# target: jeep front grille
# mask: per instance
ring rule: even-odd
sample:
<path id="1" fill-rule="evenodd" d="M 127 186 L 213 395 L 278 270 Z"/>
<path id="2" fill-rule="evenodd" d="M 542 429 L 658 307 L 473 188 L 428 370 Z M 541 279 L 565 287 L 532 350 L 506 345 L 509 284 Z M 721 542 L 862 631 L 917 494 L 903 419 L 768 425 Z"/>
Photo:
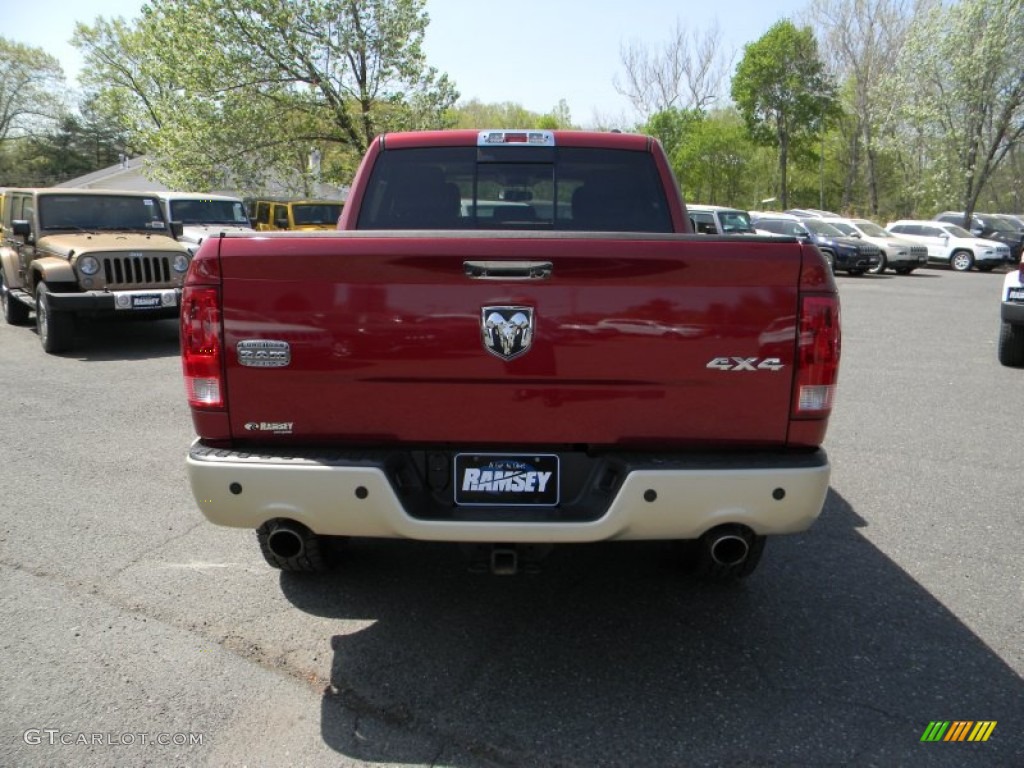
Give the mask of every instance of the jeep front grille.
<path id="1" fill-rule="evenodd" d="M 927 247 L 922 245 L 915 245 L 910 247 L 910 252 L 911 256 L 915 259 L 920 260 L 927 257 Z"/>
<path id="2" fill-rule="evenodd" d="M 107 286 L 123 286 L 165 284 L 171 281 L 170 259 L 166 256 L 134 255 L 108 255 L 103 257 L 103 269 Z"/>

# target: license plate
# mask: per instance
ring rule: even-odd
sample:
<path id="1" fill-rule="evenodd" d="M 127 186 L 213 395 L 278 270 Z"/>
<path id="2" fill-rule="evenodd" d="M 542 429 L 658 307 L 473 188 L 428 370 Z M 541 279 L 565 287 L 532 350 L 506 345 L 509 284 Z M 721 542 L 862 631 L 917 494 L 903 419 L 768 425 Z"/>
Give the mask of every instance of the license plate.
<path id="1" fill-rule="evenodd" d="M 1007 301 L 1024 301 L 1024 286 L 1015 286 L 1008 289 Z"/>
<path id="2" fill-rule="evenodd" d="M 133 295 L 131 298 L 131 305 L 133 309 L 145 309 L 159 307 L 161 304 L 161 299 L 159 295 L 148 295 Z"/>
<path id="3" fill-rule="evenodd" d="M 455 455 L 455 503 L 461 505 L 486 506 L 556 506 L 560 499 L 560 465 L 558 455 L 534 454 L 511 455 L 499 454 L 467 454 Z"/>

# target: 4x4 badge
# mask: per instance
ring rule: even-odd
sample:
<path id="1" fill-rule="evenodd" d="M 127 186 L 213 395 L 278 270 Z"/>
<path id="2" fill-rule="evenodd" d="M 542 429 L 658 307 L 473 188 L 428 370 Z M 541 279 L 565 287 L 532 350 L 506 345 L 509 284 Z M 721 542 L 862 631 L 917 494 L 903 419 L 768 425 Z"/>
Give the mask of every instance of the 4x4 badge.
<path id="1" fill-rule="evenodd" d="M 485 350 L 505 360 L 510 360 L 526 352 L 531 346 L 534 330 L 534 319 L 533 308 L 518 306 L 484 306 L 481 311 L 482 340 Z"/>

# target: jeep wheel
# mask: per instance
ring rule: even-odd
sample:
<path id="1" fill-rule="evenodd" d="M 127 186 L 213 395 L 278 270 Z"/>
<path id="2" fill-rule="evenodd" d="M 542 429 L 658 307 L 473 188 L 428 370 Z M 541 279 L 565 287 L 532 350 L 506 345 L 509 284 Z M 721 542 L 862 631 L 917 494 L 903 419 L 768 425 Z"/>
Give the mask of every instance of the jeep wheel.
<path id="1" fill-rule="evenodd" d="M 19 325 L 24 324 L 28 321 L 30 312 L 27 306 L 10 296 L 5 276 L 0 271 L 0 303 L 6 323 L 13 325 Z"/>
<path id="2" fill-rule="evenodd" d="M 885 254 L 881 253 L 879 257 L 879 264 L 868 269 L 867 272 L 875 275 L 884 274 L 887 267 L 887 259 Z"/>
<path id="3" fill-rule="evenodd" d="M 52 354 L 66 351 L 72 347 L 74 338 L 74 319 L 72 314 L 52 310 L 49 305 L 50 292 L 45 283 L 39 283 L 36 292 L 36 324 L 38 336 L 43 347 L 46 352 Z"/>
<path id="4" fill-rule="evenodd" d="M 1002 322 L 998 345 L 998 359 L 1002 365 L 1010 367 L 1024 367 L 1024 326 Z"/>
<path id="5" fill-rule="evenodd" d="M 329 538 L 315 534 L 303 525 L 285 520 L 275 519 L 265 523 L 256 530 L 259 546 L 265 560 L 272 567 L 291 572 L 321 572 L 329 570 L 330 565 L 328 556 Z"/>
<path id="6" fill-rule="evenodd" d="M 951 255 L 950 264 L 953 270 L 960 272 L 965 272 L 970 271 L 974 264 L 974 257 L 971 252 L 963 250 L 958 250 Z"/>

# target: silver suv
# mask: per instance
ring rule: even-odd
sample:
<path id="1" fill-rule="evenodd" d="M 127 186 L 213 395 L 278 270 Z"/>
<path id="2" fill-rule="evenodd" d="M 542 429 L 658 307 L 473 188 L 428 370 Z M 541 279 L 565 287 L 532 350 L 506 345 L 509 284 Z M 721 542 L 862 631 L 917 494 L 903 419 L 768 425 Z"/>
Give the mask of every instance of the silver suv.
<path id="1" fill-rule="evenodd" d="M 874 274 L 882 274 L 889 268 L 893 269 L 897 274 L 906 275 L 927 264 L 928 250 L 925 246 L 890 232 L 870 220 L 857 218 L 828 218 L 827 222 L 848 236 L 861 239 L 876 245 L 880 248 L 880 260 L 878 265 L 868 271 Z"/>

